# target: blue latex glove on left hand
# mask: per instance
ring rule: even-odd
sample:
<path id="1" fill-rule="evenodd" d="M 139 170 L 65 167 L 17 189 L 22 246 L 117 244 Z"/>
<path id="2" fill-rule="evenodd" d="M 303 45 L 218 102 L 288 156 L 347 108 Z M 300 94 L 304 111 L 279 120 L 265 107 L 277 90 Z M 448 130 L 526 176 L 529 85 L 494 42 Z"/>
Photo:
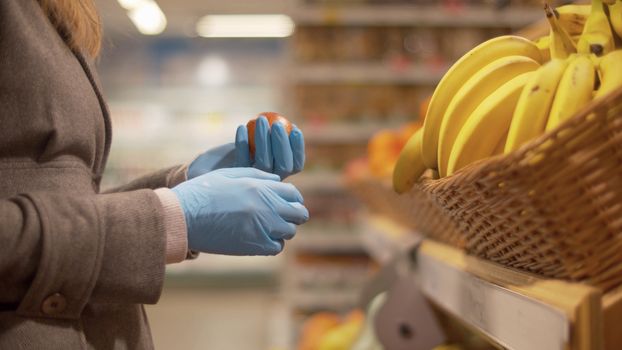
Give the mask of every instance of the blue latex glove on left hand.
<path id="1" fill-rule="evenodd" d="M 284 240 L 293 238 L 296 232 L 296 226 L 308 221 L 309 214 L 306 208 L 302 205 L 303 197 L 293 185 L 281 182 L 279 177 L 253 168 L 231 168 L 217 170 L 180 184 L 172 189 L 179 200 L 184 213 L 188 234 L 188 244 L 190 249 L 211 253 L 234 255 L 277 255 L 283 248 Z"/>
<path id="2" fill-rule="evenodd" d="M 213 148 L 202 154 L 191 163 L 188 170 L 188 180 L 217 169 L 237 167 L 254 167 L 261 170 L 279 175 L 283 179 L 304 169 L 305 154 L 304 138 L 302 132 L 295 125 L 289 136 L 281 123 L 274 123 L 271 128 L 265 117 L 261 116 L 257 119 L 255 131 L 255 156 L 253 160 L 250 155 L 248 141 L 248 132 L 245 125 L 239 126 L 236 132 L 235 143 L 230 143 Z"/>

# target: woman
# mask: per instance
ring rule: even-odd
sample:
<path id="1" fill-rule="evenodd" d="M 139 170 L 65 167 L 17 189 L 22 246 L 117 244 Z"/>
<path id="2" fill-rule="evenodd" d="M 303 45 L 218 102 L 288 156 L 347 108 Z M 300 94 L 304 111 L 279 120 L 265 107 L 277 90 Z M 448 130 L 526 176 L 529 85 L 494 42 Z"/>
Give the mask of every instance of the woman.
<path id="1" fill-rule="evenodd" d="M 0 349 L 140 349 L 153 347 L 149 328 L 142 304 L 157 302 L 162 286 L 165 264 L 185 260 L 189 251 L 241 255 L 275 255 L 283 249 L 283 240 L 293 238 L 297 226 L 309 219 L 300 194 L 292 185 L 279 182 L 280 178 L 301 170 L 304 162 L 304 146 L 301 132 L 295 129 L 288 138 L 281 124 L 269 127 L 265 119 L 260 118 L 256 130 L 256 155 L 251 163 L 245 127 L 238 128 L 236 142 L 205 152 L 188 166 L 173 167 L 145 177 L 105 194 L 99 194 L 99 185 L 111 142 L 110 119 L 91 63 L 98 53 L 100 42 L 100 25 L 91 0 L 2 0 L 0 6 Z"/>

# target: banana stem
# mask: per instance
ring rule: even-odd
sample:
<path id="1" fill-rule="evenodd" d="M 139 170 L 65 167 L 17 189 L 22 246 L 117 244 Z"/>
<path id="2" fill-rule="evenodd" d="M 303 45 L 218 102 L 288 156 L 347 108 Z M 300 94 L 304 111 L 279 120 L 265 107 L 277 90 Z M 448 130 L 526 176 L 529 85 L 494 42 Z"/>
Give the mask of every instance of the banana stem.
<path id="1" fill-rule="evenodd" d="M 560 24 L 558 20 L 557 15 L 552 7 L 546 2 L 544 4 L 544 10 L 551 29 L 551 57 L 556 58 L 565 58 L 569 55 L 577 52 L 576 46 L 570 35 L 568 33 Z"/>

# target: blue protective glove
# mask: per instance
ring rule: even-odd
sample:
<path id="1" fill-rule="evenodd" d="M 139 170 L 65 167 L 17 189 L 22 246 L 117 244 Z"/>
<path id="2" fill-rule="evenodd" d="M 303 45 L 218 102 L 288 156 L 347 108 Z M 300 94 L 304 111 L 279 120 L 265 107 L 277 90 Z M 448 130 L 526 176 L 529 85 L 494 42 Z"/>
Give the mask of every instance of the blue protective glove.
<path id="1" fill-rule="evenodd" d="M 235 143 L 230 143 L 211 149 L 197 157 L 190 165 L 188 171 L 188 178 L 191 179 L 217 169 L 237 167 L 253 167 L 276 174 L 283 178 L 302 171 L 305 161 L 304 137 L 301 131 L 295 125 L 289 137 L 281 123 L 274 123 L 271 128 L 266 118 L 262 116 L 256 121 L 255 136 L 255 158 L 251 159 L 248 142 L 248 132 L 245 125 L 240 125 L 236 132 Z"/>
<path id="2" fill-rule="evenodd" d="M 233 255 L 275 255 L 282 251 L 285 240 L 293 238 L 296 232 L 296 226 L 308 221 L 309 214 L 303 203 L 302 195 L 293 185 L 281 182 L 279 177 L 253 168 L 229 168 L 216 170 L 180 184 L 172 189 L 180 201 L 187 224 L 189 249 L 203 252 Z"/>

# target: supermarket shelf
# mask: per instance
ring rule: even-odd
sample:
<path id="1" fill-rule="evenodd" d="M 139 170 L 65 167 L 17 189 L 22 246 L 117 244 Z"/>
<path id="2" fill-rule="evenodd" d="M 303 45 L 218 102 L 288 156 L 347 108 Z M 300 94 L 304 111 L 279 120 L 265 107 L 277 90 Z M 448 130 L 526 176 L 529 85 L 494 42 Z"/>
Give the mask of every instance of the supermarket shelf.
<path id="1" fill-rule="evenodd" d="M 439 82 L 448 67 L 444 66 L 409 65 L 397 68 L 385 63 L 363 63 L 349 62 L 347 63 L 327 63 L 299 64 L 292 68 L 289 75 L 293 82 L 300 84 L 353 83 L 371 83 L 378 84 L 382 83 L 391 84 L 410 84 L 434 86 Z"/>
<path id="2" fill-rule="evenodd" d="M 342 124 L 329 124 L 325 126 L 302 126 L 305 131 L 305 139 L 308 144 L 366 144 L 375 133 L 382 129 L 398 128 L 399 124 L 394 125 L 390 124 L 366 123 L 352 123 L 350 124 L 344 123 Z"/>
<path id="3" fill-rule="evenodd" d="M 306 235 L 302 231 L 298 236 L 294 244 L 299 251 L 321 253 L 361 253 L 366 251 L 363 248 L 363 244 L 359 235 L 350 233 L 348 234 L 338 234 L 334 235 L 326 234 L 312 234 Z"/>
<path id="4" fill-rule="evenodd" d="M 293 183 L 304 195 L 304 192 L 329 191 L 344 191 L 345 189 L 341 173 L 336 171 L 307 171 L 293 176 L 286 181 Z"/>
<path id="5" fill-rule="evenodd" d="M 412 247 L 421 240 L 421 236 L 402 226 L 395 223 L 389 219 L 379 215 L 369 214 L 361 231 L 361 240 L 366 251 L 377 261 L 382 264 L 388 263 L 395 255 Z"/>
<path id="6" fill-rule="evenodd" d="M 602 349 L 602 318 L 600 306 L 601 296 L 599 291 L 586 285 L 569 283 L 557 280 L 546 280 L 512 270 L 468 256 L 458 250 L 448 246 L 426 240 L 422 243 L 417 256 L 417 273 L 423 293 L 433 302 L 471 327 L 487 336 L 505 348 L 519 350 L 553 350 L 570 349 L 575 350 Z"/>
<path id="7" fill-rule="evenodd" d="M 317 6 L 300 7 L 291 13 L 294 20 L 298 25 L 348 25 L 355 26 L 359 25 L 374 26 L 393 25 L 416 26 L 476 27 L 505 27 L 520 28 L 541 19 L 543 15 L 539 7 L 497 9 L 481 6 L 468 6 L 458 9 L 451 9 L 438 6 L 406 5 L 395 5 L 357 6 L 353 5 L 340 7 L 332 6 L 321 7 Z"/>
<path id="8" fill-rule="evenodd" d="M 292 304 L 298 309 L 305 310 L 340 310 L 349 309 L 357 305 L 360 296 L 360 292 L 359 288 L 354 290 L 342 291 L 336 291 L 332 290 L 324 292 L 312 291 L 311 292 L 301 291 L 292 294 L 291 299 Z"/>

